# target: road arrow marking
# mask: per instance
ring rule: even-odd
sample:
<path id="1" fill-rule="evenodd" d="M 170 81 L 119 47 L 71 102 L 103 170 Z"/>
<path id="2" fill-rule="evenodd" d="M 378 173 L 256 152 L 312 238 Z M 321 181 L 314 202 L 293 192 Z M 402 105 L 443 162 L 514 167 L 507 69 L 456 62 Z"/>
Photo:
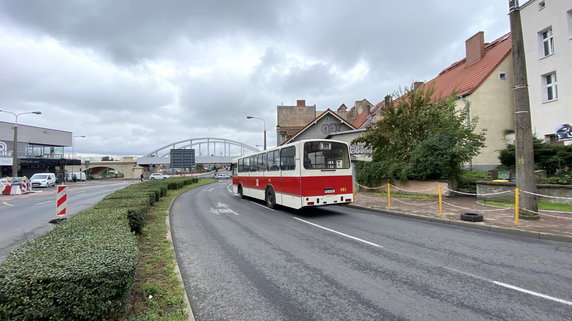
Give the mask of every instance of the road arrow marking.
<path id="1" fill-rule="evenodd" d="M 6 202 L 3 202 L 3 205 L 8 206 L 14 206 L 16 205 L 12 205 Z"/>

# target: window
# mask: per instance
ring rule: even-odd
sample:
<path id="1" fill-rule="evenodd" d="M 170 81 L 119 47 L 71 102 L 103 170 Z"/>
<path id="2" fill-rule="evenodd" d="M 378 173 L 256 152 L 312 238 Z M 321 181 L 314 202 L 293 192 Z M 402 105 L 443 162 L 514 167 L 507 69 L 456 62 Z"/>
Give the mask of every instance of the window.
<path id="1" fill-rule="evenodd" d="M 332 142 L 310 142 L 304 144 L 304 167 L 307 169 L 346 169 L 350 167 L 350 161 L 347 147 L 345 144 Z"/>
<path id="2" fill-rule="evenodd" d="M 541 45 L 541 57 L 545 57 L 554 54 L 554 42 L 553 38 L 552 29 L 551 27 L 539 33 L 540 37 Z"/>
<path id="3" fill-rule="evenodd" d="M 556 74 L 557 73 L 553 72 L 542 76 L 543 99 L 544 102 L 547 102 L 555 100 L 558 98 L 557 83 Z"/>
<path id="4" fill-rule="evenodd" d="M 504 72 L 500 72 L 499 75 L 499 79 L 502 80 L 506 80 L 506 73 Z"/>
<path id="5" fill-rule="evenodd" d="M 280 168 L 279 167 L 280 164 L 279 159 L 279 151 L 272 151 L 267 153 L 267 162 L 268 170 L 271 171 L 279 171 Z"/>
<path id="6" fill-rule="evenodd" d="M 539 9 L 540 10 L 541 10 L 545 8 L 545 1 L 541 1 L 541 3 L 540 1 L 538 5 Z"/>
<path id="7" fill-rule="evenodd" d="M 295 154 L 296 154 L 294 145 L 290 147 L 282 148 L 280 151 L 280 165 L 282 170 L 294 170 L 295 168 Z"/>
<path id="8" fill-rule="evenodd" d="M 264 157 L 265 159 L 266 154 L 260 154 L 257 156 L 257 160 L 258 170 L 261 171 L 266 171 L 266 167 Z"/>
<path id="9" fill-rule="evenodd" d="M 252 172 L 256 172 L 257 170 L 257 161 L 256 156 L 250 156 L 250 171 Z"/>

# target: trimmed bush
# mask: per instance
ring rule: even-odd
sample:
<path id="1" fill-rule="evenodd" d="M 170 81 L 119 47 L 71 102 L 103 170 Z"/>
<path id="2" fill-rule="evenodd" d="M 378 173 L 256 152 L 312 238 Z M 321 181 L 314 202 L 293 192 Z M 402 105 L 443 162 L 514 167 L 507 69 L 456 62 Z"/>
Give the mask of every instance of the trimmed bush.
<path id="1" fill-rule="evenodd" d="M 170 179 L 169 182 L 153 181 L 132 185 L 107 196 L 93 208 L 78 214 L 56 226 L 52 231 L 26 243 L 10 254 L 4 263 L 0 264 L 0 320 L 101 320 L 123 309 L 134 279 L 138 253 L 136 233 L 141 232 L 151 206 L 162 196 L 166 195 L 168 190 L 197 182 L 197 179 Z"/>
<path id="2" fill-rule="evenodd" d="M 52 231 L 22 246 L 12 253 L 0 267 L 0 320 L 99 320 L 104 316 L 123 307 L 127 295 L 133 282 L 138 254 L 137 241 L 127 223 L 127 209 L 93 209 L 84 212 L 60 224 Z"/>

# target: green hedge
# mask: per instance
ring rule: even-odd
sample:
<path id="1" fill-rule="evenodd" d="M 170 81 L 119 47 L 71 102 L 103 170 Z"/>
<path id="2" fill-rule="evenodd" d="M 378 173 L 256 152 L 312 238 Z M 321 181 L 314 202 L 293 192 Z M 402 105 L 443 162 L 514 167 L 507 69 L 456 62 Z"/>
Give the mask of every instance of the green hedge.
<path id="1" fill-rule="evenodd" d="M 92 209 L 78 215 L 57 226 L 54 230 L 22 246 L 10 255 L 0 267 L 0 320 L 97 320 L 122 307 L 129 292 L 134 278 L 138 252 L 136 238 L 131 232 L 127 222 L 127 209 Z"/>
<path id="2" fill-rule="evenodd" d="M 10 254 L 0 266 L 0 320 L 100 320 L 125 308 L 126 301 L 133 283 L 138 254 L 137 239 L 133 232 L 140 233 L 147 215 L 153 203 L 161 196 L 165 196 L 168 189 L 178 188 L 198 181 L 194 179 L 171 179 L 163 181 L 151 181 L 133 185 L 109 195 L 91 209 L 78 214 L 56 226 L 52 231 L 26 243 Z"/>

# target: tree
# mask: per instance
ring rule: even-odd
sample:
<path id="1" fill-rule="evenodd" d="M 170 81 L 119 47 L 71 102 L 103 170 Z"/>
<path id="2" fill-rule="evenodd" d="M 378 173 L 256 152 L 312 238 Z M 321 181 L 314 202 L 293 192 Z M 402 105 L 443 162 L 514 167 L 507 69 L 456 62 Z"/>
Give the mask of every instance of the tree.
<path id="1" fill-rule="evenodd" d="M 109 156 L 103 156 L 101 160 L 102 161 L 114 161 L 112 160 L 114 159 Z"/>
<path id="2" fill-rule="evenodd" d="M 552 145 L 544 142 L 537 138 L 533 138 L 533 146 L 535 169 L 540 170 L 546 170 L 547 174 L 551 175 L 555 174 L 559 171 L 567 169 L 572 165 L 572 146 L 556 145 Z M 516 168 L 516 153 L 514 144 L 508 144 L 506 149 L 500 151 L 499 159 L 502 165 L 513 170 Z"/>
<path id="3" fill-rule="evenodd" d="M 367 129 L 366 134 L 355 141 L 364 143 L 373 150 L 372 155 L 373 162 L 389 163 L 402 168 L 400 175 L 403 179 L 451 179 L 456 180 L 462 172 L 465 164 L 473 158 L 485 144 L 485 129 L 476 134 L 477 119 L 469 119 L 469 105 L 461 109 L 456 109 L 457 95 L 453 93 L 446 97 L 436 96 L 433 86 L 424 86 L 416 89 L 406 89 L 396 101 L 395 105 L 385 106 L 381 113 L 381 119 L 375 124 Z"/>

